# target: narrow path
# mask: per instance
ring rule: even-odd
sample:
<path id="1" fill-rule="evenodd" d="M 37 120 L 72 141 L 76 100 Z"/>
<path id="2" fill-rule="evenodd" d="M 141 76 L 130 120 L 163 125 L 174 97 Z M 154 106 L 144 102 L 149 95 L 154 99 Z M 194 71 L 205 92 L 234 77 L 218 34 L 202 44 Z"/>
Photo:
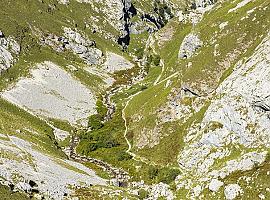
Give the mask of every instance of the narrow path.
<path id="1" fill-rule="evenodd" d="M 180 73 L 178 72 L 176 72 L 174 73 L 161 81 L 158 83 L 157 84 L 157 85 L 166 81 L 174 77 Z"/>
<path id="2" fill-rule="evenodd" d="M 165 66 L 164 61 L 162 58 L 160 61 L 160 65 L 162 69 L 161 73 L 160 74 L 155 81 L 153 85 L 155 85 L 153 86 L 157 85 L 162 76 L 165 69 Z"/>
<path id="3" fill-rule="evenodd" d="M 124 119 L 125 125 L 125 129 L 124 136 L 126 141 L 128 145 L 128 148 L 126 152 L 130 154 L 131 156 L 136 157 L 136 155 L 135 154 L 130 152 L 130 151 L 132 147 L 132 146 L 128 139 L 127 138 L 128 127 L 126 117 L 125 111 L 130 102 L 135 96 L 139 95 L 142 91 L 141 91 L 137 92 L 138 93 L 132 95 L 129 97 L 128 98 L 128 99 L 125 106 L 122 111 L 122 118 Z"/>
<path id="4" fill-rule="evenodd" d="M 152 162 L 145 158 L 137 155 L 136 154 L 131 152 L 131 150 L 132 146 L 127 137 L 128 130 L 128 126 L 126 116 L 126 112 L 125 112 L 130 102 L 135 96 L 139 95 L 142 91 L 140 91 L 135 94 L 131 95 L 128 99 L 125 106 L 122 111 L 122 117 L 124 120 L 125 124 L 125 128 L 124 137 L 128 145 L 128 149 L 126 150 L 126 154 L 127 153 L 132 156 L 134 160 L 139 161 L 144 163 L 153 165 L 157 165 L 156 163 Z M 166 81 L 178 75 L 178 72 L 175 72 L 175 73 L 171 75 L 163 80 L 159 82 L 159 80 L 161 76 L 157 78 L 154 85 L 157 85 Z"/>

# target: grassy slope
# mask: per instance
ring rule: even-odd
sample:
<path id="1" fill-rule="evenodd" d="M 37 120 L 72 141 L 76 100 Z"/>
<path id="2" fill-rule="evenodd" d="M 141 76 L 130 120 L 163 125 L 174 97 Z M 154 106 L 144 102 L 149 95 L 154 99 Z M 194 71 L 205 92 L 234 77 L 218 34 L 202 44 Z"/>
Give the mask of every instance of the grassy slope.
<path id="1" fill-rule="evenodd" d="M 21 138 L 36 144 L 41 151 L 48 153 L 57 157 L 65 157 L 63 153 L 57 147 L 55 142 L 56 142 L 54 138 L 53 129 L 40 119 L 19 108 L 4 100 L 0 98 L 0 127 L 1 133 L 11 136 L 14 135 Z M 19 134 L 17 130 L 21 131 Z"/>
<path id="2" fill-rule="evenodd" d="M 161 71 L 159 67 L 152 68 L 143 83 L 149 87 L 130 102 L 130 106 L 126 109 L 129 122 L 129 136 L 130 140 L 145 127 L 153 129 L 157 119 L 155 111 L 167 101 L 167 97 L 173 87 L 180 87 L 181 83 L 207 83 L 213 88 L 217 87 L 220 81 L 230 74 L 232 69 L 217 65 L 234 49 L 241 49 L 242 42 L 253 41 L 245 54 L 240 54 L 232 61 L 231 66 L 238 60 L 249 55 L 261 40 L 260 35 L 265 33 L 266 28 L 258 30 L 256 27 L 268 26 L 265 19 L 269 18 L 267 11 L 255 11 L 258 19 L 254 22 L 249 19 L 244 20 L 238 25 L 239 20 L 250 8 L 262 4 L 267 5 L 267 0 L 259 0 L 241 9 L 235 14 L 226 14 L 229 8 L 234 7 L 239 1 L 232 3 L 226 3 L 219 9 L 214 10 L 205 16 L 204 20 L 192 30 L 199 34 L 204 43 L 204 47 L 198 55 L 188 60 L 179 61 L 177 57 L 180 45 L 183 39 L 191 30 L 191 24 L 185 25 L 173 20 L 166 26 L 175 28 L 173 38 L 158 50 L 161 57 L 165 62 L 165 71 L 161 80 L 178 71 L 180 75 L 172 80 L 173 84 L 165 89 L 165 82 L 156 86 L 150 86 Z M 51 32 L 57 34 L 62 34 L 61 27 L 66 26 L 76 28 L 85 32 L 92 39 L 96 40 L 97 46 L 103 50 L 108 50 L 116 52 L 121 52 L 114 44 L 103 39 L 101 35 L 92 33 L 91 30 L 86 29 L 82 22 L 92 15 L 97 14 L 86 4 L 79 4 L 74 1 L 69 5 L 69 9 L 64 5 L 58 5 L 54 11 L 48 13 L 48 5 L 57 2 L 47 0 L 42 3 L 38 1 L 12 1 L 4 0 L 0 10 L 3 15 L 0 20 L 0 29 L 5 31 L 6 35 L 18 33 L 14 36 L 21 38 L 20 42 L 24 50 L 17 64 L 0 78 L 0 90 L 4 89 L 18 78 L 27 75 L 32 63 L 41 62 L 49 59 L 63 66 L 69 63 L 77 64 L 83 67 L 81 61 L 67 53 L 57 55 L 50 49 L 36 46 L 36 39 L 28 28 L 29 24 L 36 27 L 45 32 Z M 146 148 L 136 152 L 163 166 L 169 164 L 175 165 L 178 152 L 184 145 L 182 141 L 188 127 L 195 121 L 200 121 L 207 107 L 207 102 L 205 106 L 200 112 L 194 114 L 185 124 L 178 121 L 161 125 L 162 132 L 169 133 L 169 136 L 163 138 L 158 145 L 153 148 Z M 130 160 L 119 162 L 116 155 L 127 148 L 123 135 L 124 130 L 121 115 L 121 105 L 126 102 L 123 99 L 141 89 L 141 85 L 135 85 L 130 89 L 114 97 L 119 109 L 113 120 L 106 125 L 111 132 L 111 127 L 115 127 L 113 131 L 115 137 L 120 141 L 121 145 L 115 148 L 107 149 L 101 149 L 88 155 L 100 158 L 131 171 L 138 179 L 143 178 L 144 174 L 149 168 L 142 163 L 138 163 Z M 25 124 L 41 133 L 38 137 L 30 135 L 24 136 L 29 140 L 38 143 L 43 140 L 48 141 L 44 148 L 56 155 L 63 155 L 54 146 L 50 146 L 52 140 L 47 138 L 53 133 L 45 131 L 48 127 L 43 122 L 28 114 L 1 100 L 3 103 L 0 107 L 1 116 L 8 116 L 1 119 L 1 128 L 15 134 L 14 130 L 24 128 L 19 125 Z M 206 42 L 211 40 L 219 30 L 218 25 L 224 21 L 229 21 L 228 34 L 221 37 L 216 37 L 222 51 L 219 57 L 213 59 L 213 45 Z M 94 84 L 90 80 L 93 76 L 85 77 L 83 69 L 73 75 L 87 85 L 94 88 L 100 80 L 96 80 Z M 114 35 L 119 34 L 110 25 L 105 23 L 100 26 Z M 138 122 L 134 122 L 129 119 L 136 114 L 143 114 L 143 119 Z M 243 32 L 249 33 L 240 44 L 236 42 Z M 134 40 L 147 40 L 144 34 L 140 36 L 132 36 Z M 131 43 L 132 50 L 141 46 L 140 42 Z M 185 68 L 188 61 L 193 63 L 192 68 Z M 136 171 L 135 165 L 143 166 L 141 170 Z M 10 118 L 15 119 L 13 123 L 9 124 Z M 75 19 L 71 23 L 65 19 Z M 34 12 L 27 12 L 30 8 Z"/>
<path id="3" fill-rule="evenodd" d="M 228 13 L 229 9 L 235 7 L 239 1 L 232 3 L 228 1 L 218 8 L 205 15 L 204 20 L 194 27 L 192 31 L 196 32 L 204 42 L 204 46 L 199 51 L 197 55 L 187 60 L 178 60 L 177 57 L 181 42 L 186 34 L 191 30 L 189 25 L 183 25 L 176 22 L 171 22 L 166 26 L 172 26 L 176 30 L 173 38 L 162 47 L 160 49 L 161 58 L 164 59 L 166 68 L 162 80 L 170 75 L 174 72 L 179 71 L 179 77 L 173 79 L 172 87 L 181 87 L 182 82 L 190 86 L 204 94 L 208 91 L 203 89 L 201 86 L 207 84 L 209 89 L 215 89 L 221 81 L 231 73 L 233 67 L 225 67 L 224 64 L 219 64 L 225 61 L 229 61 L 230 66 L 232 66 L 239 60 L 250 55 L 266 33 L 269 26 L 268 20 L 269 20 L 269 2 L 264 0 L 261 0 L 251 3 L 233 13 Z M 135 115 L 143 115 L 142 119 L 138 121 L 129 121 L 129 132 L 136 138 L 141 132 L 144 127 L 148 127 L 151 131 L 156 125 L 156 111 L 160 106 L 165 104 L 170 88 L 164 88 L 165 83 L 149 88 L 133 99 L 127 109 L 127 116 L 130 118 Z M 163 124 L 161 133 L 170 133 L 168 136 L 162 139 L 159 145 L 151 149 L 145 148 L 139 151 L 139 154 L 144 156 L 153 161 L 164 164 L 175 163 L 181 142 L 181 141 L 191 123 L 184 124 L 180 121 L 169 124 Z M 246 12 L 257 6 L 268 7 L 266 10 L 258 9 L 251 13 L 249 18 L 239 21 L 242 17 L 246 16 Z M 216 57 L 213 56 L 214 48 L 213 40 L 216 40 L 215 44 L 219 44 L 220 55 Z M 191 120 L 194 119 L 201 120 L 205 109 L 198 113 L 194 113 Z M 228 26 L 221 32 L 219 28 L 219 24 L 228 20 Z M 192 62 L 192 66 L 188 68 L 186 66 L 187 62 Z M 175 131 L 171 132 L 168 131 L 172 126 Z M 250 20 L 256 15 L 256 21 Z M 236 49 L 237 51 L 233 57 L 231 55 Z M 169 147 L 172 145 L 177 147 L 177 149 Z M 258 26 L 265 28 L 257 29 Z"/>
<path id="4" fill-rule="evenodd" d="M 18 79 L 29 75 L 29 71 L 35 66 L 35 63 L 40 63 L 49 60 L 61 66 L 81 82 L 92 89 L 97 95 L 104 91 L 103 81 L 98 77 L 87 72 L 83 69 L 86 65 L 76 56 L 69 52 L 58 53 L 50 48 L 40 46 L 38 40 L 31 30 L 34 27 L 45 33 L 53 33 L 59 36 L 63 34 L 62 28 L 65 26 L 75 28 L 75 25 L 80 33 L 82 30 L 91 39 L 95 40 L 98 48 L 102 49 L 103 51 L 108 50 L 116 52 L 120 52 L 119 47 L 113 47 L 112 42 L 108 42 L 99 34 L 93 34 L 91 30 L 85 30 L 83 21 L 96 13 L 91 10 L 89 5 L 77 3 L 73 0 L 68 9 L 63 5 L 59 5 L 54 1 L 33 1 L 11 1 L 5 0 L 1 2 L 0 11 L 2 15 L 0 19 L 0 29 L 4 32 L 6 36 L 12 35 L 20 43 L 22 50 L 18 59 L 15 65 L 7 71 L 1 74 L 0 79 L 0 91 L 14 85 Z M 38 149 L 46 154 L 49 154 L 57 158 L 65 158 L 64 153 L 59 149 L 54 137 L 52 128 L 44 121 L 34 116 L 2 99 L 0 99 L 0 130 L 2 134 L 14 135 L 35 144 Z M 51 119 L 51 123 L 59 128 L 71 130 L 72 128 L 67 123 Z M 101 26 L 112 34 L 118 34 L 108 23 Z M 71 71 L 64 66 L 71 64 L 77 67 L 78 71 Z M 56 10 L 51 11 L 49 9 L 49 5 L 57 4 Z M 69 22 L 67 19 L 75 19 Z M 17 130 L 21 130 L 20 134 Z"/>

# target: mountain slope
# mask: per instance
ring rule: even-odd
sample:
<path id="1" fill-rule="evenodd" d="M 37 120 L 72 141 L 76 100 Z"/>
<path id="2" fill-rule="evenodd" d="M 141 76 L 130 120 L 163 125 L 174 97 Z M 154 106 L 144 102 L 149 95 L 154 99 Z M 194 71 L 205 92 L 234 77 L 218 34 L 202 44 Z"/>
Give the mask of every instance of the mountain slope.
<path id="1" fill-rule="evenodd" d="M 265 0 L 228 0 L 210 1 L 168 0 L 139 1 L 83 0 L 5 0 L 0 3 L 0 99 L 1 197 L 19 195 L 13 198 L 62 199 L 217 199 L 270 199 L 268 178 L 269 174 L 269 90 L 270 38 L 269 33 L 270 19 L 269 2 Z"/>

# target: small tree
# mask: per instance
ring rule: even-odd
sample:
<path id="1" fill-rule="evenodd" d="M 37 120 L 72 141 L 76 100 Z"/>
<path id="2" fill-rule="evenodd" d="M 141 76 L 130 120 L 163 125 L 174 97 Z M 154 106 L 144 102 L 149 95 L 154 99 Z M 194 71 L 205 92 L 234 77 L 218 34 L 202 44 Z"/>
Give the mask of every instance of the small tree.
<path id="1" fill-rule="evenodd" d="M 154 65 L 157 66 L 161 65 L 160 64 L 160 60 L 162 58 L 158 55 L 154 55 L 152 60 Z"/>

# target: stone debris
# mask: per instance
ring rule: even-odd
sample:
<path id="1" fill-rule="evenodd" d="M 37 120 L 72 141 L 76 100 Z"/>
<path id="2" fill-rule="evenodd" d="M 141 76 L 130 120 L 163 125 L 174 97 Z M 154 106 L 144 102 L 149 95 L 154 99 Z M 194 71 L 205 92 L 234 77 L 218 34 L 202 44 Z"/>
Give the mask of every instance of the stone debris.
<path id="1" fill-rule="evenodd" d="M 72 30 L 71 28 L 66 28 L 65 26 L 64 30 L 64 34 L 66 38 L 59 38 L 58 40 L 62 41 L 65 45 L 65 49 L 66 48 L 74 52 L 74 53 L 79 55 L 79 57 L 86 61 L 86 63 L 91 65 L 95 64 L 100 64 L 101 62 L 102 55 L 102 51 L 96 48 L 95 47 L 95 42 L 87 39 L 77 32 Z"/>
<path id="2" fill-rule="evenodd" d="M 209 184 L 209 189 L 214 192 L 217 192 L 221 186 L 225 185 L 224 184 L 223 182 L 218 180 L 219 179 L 212 179 L 210 183 Z"/>
<path id="3" fill-rule="evenodd" d="M 197 185 L 198 186 L 194 187 L 192 191 L 194 196 L 197 197 L 201 194 L 203 188 L 201 187 L 203 186 Z"/>
<path id="4" fill-rule="evenodd" d="M 54 128 L 54 133 L 55 137 L 58 141 L 62 141 L 69 137 L 70 135 L 70 133 L 66 131 L 60 130 L 62 129 Z"/>
<path id="5" fill-rule="evenodd" d="M 175 197 L 173 193 L 169 188 L 169 185 L 165 184 L 161 182 L 161 183 L 155 185 L 150 189 L 150 193 L 149 198 L 146 199 L 149 200 L 158 200 L 158 199 L 163 197 L 164 198 L 167 200 L 171 200 L 175 199 Z"/>
<path id="6" fill-rule="evenodd" d="M 52 34 L 48 34 L 44 35 L 43 33 L 38 30 L 35 30 L 35 34 L 39 37 L 42 45 L 47 45 L 51 47 L 55 50 L 59 52 L 63 51 L 68 50 L 72 52 L 77 55 L 89 65 L 96 65 L 101 64 L 103 60 L 102 59 L 103 54 L 102 51 L 97 48 L 96 47 L 95 41 L 91 40 L 88 39 L 87 36 L 84 36 L 70 28 L 64 27 L 64 32 L 63 36 L 59 36 Z"/>

